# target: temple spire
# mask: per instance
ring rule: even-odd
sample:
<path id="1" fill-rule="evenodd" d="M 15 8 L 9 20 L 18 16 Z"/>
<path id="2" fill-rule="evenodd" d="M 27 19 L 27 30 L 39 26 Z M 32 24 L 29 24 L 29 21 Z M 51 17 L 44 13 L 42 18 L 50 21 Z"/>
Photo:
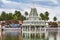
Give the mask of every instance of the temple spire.
<path id="1" fill-rule="evenodd" d="M 32 7 L 30 13 L 29 17 L 30 15 L 31 17 L 34 16 L 38 16 L 37 9 L 35 7 L 35 2 L 33 0 Z"/>
<path id="2" fill-rule="evenodd" d="M 33 8 L 35 7 L 34 3 L 35 4 L 33 0 L 32 7 Z"/>
<path id="3" fill-rule="evenodd" d="M 31 8 L 30 15 L 28 16 L 38 16 L 38 14 L 36 8 Z"/>

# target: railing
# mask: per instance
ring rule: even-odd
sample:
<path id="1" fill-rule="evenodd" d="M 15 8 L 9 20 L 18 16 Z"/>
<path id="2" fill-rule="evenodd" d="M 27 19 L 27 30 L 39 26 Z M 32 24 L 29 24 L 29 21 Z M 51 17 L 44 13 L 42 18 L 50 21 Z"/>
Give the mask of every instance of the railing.
<path id="1" fill-rule="evenodd" d="M 52 32 L 58 32 L 59 31 L 60 33 L 60 28 L 40 28 L 33 31 L 40 31 L 44 32 L 42 31 L 47 32 L 45 31 Z M 0 28 L 1 29 L 3 29 L 5 31 L 22 31 L 22 29 L 20 28 Z M 32 30 L 28 30 L 26 31 L 30 31 Z M 24 31 L 24 30 L 23 29 L 23 31 Z"/>
<path id="2" fill-rule="evenodd" d="M 8 32 L 13 31 L 17 31 L 15 32 L 20 31 L 22 31 L 21 28 L 0 28 L 1 29 L 3 29 L 3 31 L 10 31 Z"/>
<path id="3" fill-rule="evenodd" d="M 40 28 L 41 31 L 50 32 L 56 32 L 60 31 L 60 28 Z"/>
<path id="4" fill-rule="evenodd" d="M 24 30 L 21 32 L 33 32 L 31 31 L 36 32 L 60 32 L 60 28 L 39 28 L 35 30 Z"/>

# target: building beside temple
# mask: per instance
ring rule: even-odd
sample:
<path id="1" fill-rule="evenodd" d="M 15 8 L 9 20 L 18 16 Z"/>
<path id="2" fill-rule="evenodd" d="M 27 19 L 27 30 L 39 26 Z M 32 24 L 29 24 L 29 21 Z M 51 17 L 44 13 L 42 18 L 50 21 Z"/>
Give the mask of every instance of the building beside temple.
<path id="1" fill-rule="evenodd" d="M 59 28 L 60 26 L 60 21 L 57 22 L 58 26 Z"/>

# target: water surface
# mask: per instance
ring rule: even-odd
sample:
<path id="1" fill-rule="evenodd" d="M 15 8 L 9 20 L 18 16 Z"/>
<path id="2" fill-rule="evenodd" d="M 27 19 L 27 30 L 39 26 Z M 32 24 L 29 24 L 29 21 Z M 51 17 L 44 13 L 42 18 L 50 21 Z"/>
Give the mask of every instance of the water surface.
<path id="1" fill-rule="evenodd" d="M 60 40 L 60 31 L 59 33 L 57 32 L 49 32 L 48 31 L 48 36 L 44 33 L 27 33 L 15 32 L 8 32 L 4 31 L 0 33 L 0 40 Z M 46 37 L 44 36 L 46 35 L 47 36 Z"/>

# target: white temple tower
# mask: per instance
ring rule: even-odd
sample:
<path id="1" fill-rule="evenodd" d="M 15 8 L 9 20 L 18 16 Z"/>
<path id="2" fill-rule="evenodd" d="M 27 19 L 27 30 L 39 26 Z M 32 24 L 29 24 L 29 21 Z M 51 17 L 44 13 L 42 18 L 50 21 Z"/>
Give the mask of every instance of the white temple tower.
<path id="1" fill-rule="evenodd" d="M 28 18 L 27 16 L 27 20 L 24 20 L 22 26 L 22 32 L 30 32 L 31 34 L 32 31 L 36 32 L 37 31 L 41 28 L 43 28 L 47 27 L 47 22 L 44 20 L 39 20 L 40 18 L 38 15 L 36 8 L 31 8 L 31 10 L 29 16 Z"/>

